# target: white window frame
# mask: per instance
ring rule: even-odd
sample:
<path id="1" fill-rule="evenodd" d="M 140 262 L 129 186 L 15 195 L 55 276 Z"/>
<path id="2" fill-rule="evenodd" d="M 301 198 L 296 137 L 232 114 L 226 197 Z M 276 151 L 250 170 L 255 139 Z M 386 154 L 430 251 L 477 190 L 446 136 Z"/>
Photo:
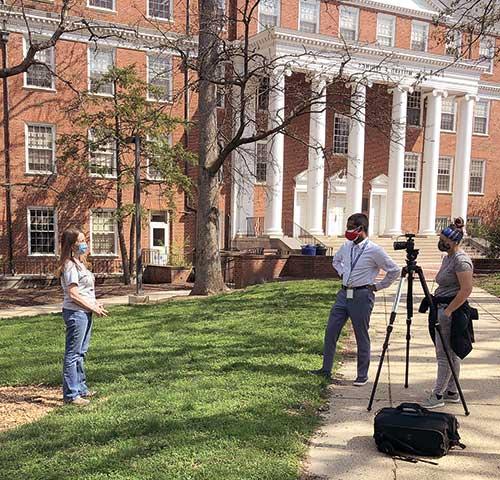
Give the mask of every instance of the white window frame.
<path id="1" fill-rule="evenodd" d="M 419 125 L 409 124 L 407 119 L 407 127 L 412 128 L 422 128 L 423 124 L 423 106 L 425 99 L 423 92 L 416 90 L 418 91 L 412 91 L 414 92 L 408 94 L 408 97 L 407 113 L 406 117 L 408 118 L 408 109 L 412 107 L 408 106 L 409 105 L 410 95 L 418 93 L 420 93 L 420 97 L 419 116 Z"/>
<path id="2" fill-rule="evenodd" d="M 259 1 L 258 12 L 258 32 L 264 31 L 265 30 L 269 27 L 262 25 L 261 20 L 261 4 Z M 281 0 L 275 0 L 277 3 L 277 16 L 276 27 L 280 27 L 281 17 Z"/>
<path id="3" fill-rule="evenodd" d="M 441 115 L 441 121 L 440 130 L 443 132 L 451 133 L 455 133 L 456 131 L 457 106 L 456 98 L 452 97 L 446 97 L 448 98 L 443 98 L 443 104 L 448 101 L 451 101 L 453 106 L 453 124 L 452 129 L 446 129 L 442 128 L 442 122 L 443 114 L 449 115 L 449 113 L 442 110 Z"/>
<path id="4" fill-rule="evenodd" d="M 489 123 L 490 117 L 491 101 L 486 99 L 479 99 L 474 106 L 473 115 L 473 135 L 476 136 L 488 136 L 489 134 Z M 485 132 L 475 132 L 474 129 L 476 115 L 475 110 L 475 106 L 476 106 L 478 102 L 486 102 L 487 104 L 486 119 L 486 128 Z"/>
<path id="5" fill-rule="evenodd" d="M 113 147 L 113 157 L 112 172 L 110 175 L 109 173 L 103 174 L 91 171 L 92 163 L 92 155 L 89 148 L 88 154 L 89 156 L 89 175 L 94 178 L 109 179 L 117 179 L 117 169 L 116 146 L 116 140 L 111 140 Z M 89 141 L 92 141 L 92 129 L 88 129 L 88 137 Z M 102 153 L 102 150 L 96 150 L 95 154 L 96 153 Z"/>
<path id="6" fill-rule="evenodd" d="M 349 11 L 355 13 L 356 18 L 355 23 L 355 36 L 354 40 L 345 40 L 348 41 L 353 41 L 357 42 L 359 38 L 359 27 L 360 15 L 359 8 L 342 5 L 340 5 L 339 8 L 339 29 L 338 34 L 339 38 L 343 37 L 341 32 L 342 28 L 341 22 L 342 16 L 342 12 L 345 11 Z"/>
<path id="7" fill-rule="evenodd" d="M 349 138 L 351 127 L 350 117 L 347 115 L 336 112 L 334 116 L 333 129 L 333 143 L 332 147 L 334 156 L 335 155 L 348 155 L 348 148 L 347 146 L 347 151 L 345 153 L 341 152 L 336 152 L 335 149 L 335 141 L 336 135 L 335 126 L 335 122 L 337 118 L 340 118 L 347 121 L 348 122 L 348 126 L 347 143 L 349 143 Z"/>
<path id="8" fill-rule="evenodd" d="M 462 32 L 458 30 L 448 31 L 446 38 L 445 45 L 445 55 L 450 57 L 457 58 L 461 57 L 462 41 L 463 41 L 462 36 Z M 448 49 L 453 50 L 453 52 L 449 52 Z"/>
<path id="9" fill-rule="evenodd" d="M 52 175 L 57 173 L 56 168 L 56 125 L 47 123 L 27 122 L 25 125 L 25 170 L 27 174 L 34 175 Z M 29 126 L 50 127 L 52 130 L 52 159 L 53 171 L 44 171 L 30 170 L 29 165 Z"/>
<path id="10" fill-rule="evenodd" d="M 149 181 L 154 182 L 160 182 L 165 180 L 165 178 L 164 177 L 152 175 L 150 169 L 151 164 L 150 163 L 150 158 L 148 158 L 146 172 L 146 176 Z M 171 132 L 168 136 L 168 142 L 171 147 L 173 144 L 173 135 Z M 151 140 L 148 136 L 147 141 L 148 142 L 155 142 L 155 140 Z"/>
<path id="11" fill-rule="evenodd" d="M 87 50 L 87 62 L 88 86 L 88 90 L 89 94 L 99 96 L 108 97 L 112 97 L 115 93 L 109 93 L 93 92 L 91 88 L 91 57 L 93 53 L 94 45 L 89 44 Z M 112 65 L 115 66 L 116 64 L 116 48 L 112 47 L 104 46 L 103 48 L 111 51 L 113 56 Z M 114 86 L 113 89 L 114 91 Z"/>
<path id="12" fill-rule="evenodd" d="M 376 38 L 377 43 L 381 46 L 388 48 L 393 47 L 395 46 L 396 28 L 396 16 L 381 13 L 377 14 Z M 391 42 L 389 46 L 379 43 L 379 27 L 381 23 L 384 20 L 389 20 L 392 25 L 392 33 Z"/>
<path id="13" fill-rule="evenodd" d="M 424 53 L 428 51 L 429 35 L 429 24 L 425 22 L 420 21 L 412 20 L 411 32 L 410 41 L 410 50 L 417 52 L 419 52 Z M 421 27 L 421 26 L 425 27 L 425 46 L 424 50 L 416 50 L 412 48 L 413 46 L 413 40 L 414 28 L 417 26 Z"/>
<path id="14" fill-rule="evenodd" d="M 302 9 L 302 4 L 304 1 L 308 3 L 314 3 L 316 8 L 316 30 L 316 34 L 320 33 L 320 0 L 298 0 L 299 2 L 298 28 L 299 31 L 303 31 L 301 29 L 301 25 L 302 17 L 301 19 Z"/>
<path id="15" fill-rule="evenodd" d="M 483 196 L 484 194 L 485 177 L 486 169 L 486 161 L 483 159 L 478 159 L 474 158 L 470 160 L 473 161 L 481 162 L 482 166 L 481 188 L 481 192 L 471 192 L 470 189 L 470 182 L 471 176 L 469 172 L 469 195 L 478 196 Z"/>
<path id="16" fill-rule="evenodd" d="M 169 81 L 168 98 L 166 99 L 158 99 L 150 95 L 149 88 L 147 90 L 147 100 L 150 101 L 160 103 L 164 103 L 168 104 L 173 102 L 172 97 L 173 99 L 173 59 L 172 55 L 166 54 L 157 54 L 156 56 L 164 59 L 168 59 L 170 63 Z M 146 56 L 146 80 L 149 87 L 150 81 L 150 57 L 155 55 L 151 53 Z"/>
<path id="17" fill-rule="evenodd" d="M 450 160 L 449 181 L 449 186 L 448 190 L 439 190 L 439 182 L 438 184 L 438 188 L 437 192 L 440 193 L 451 193 L 452 190 L 453 180 L 454 156 L 444 155 L 440 155 L 438 161 L 438 179 L 439 177 L 439 162 L 441 158 Z"/>
<path id="18" fill-rule="evenodd" d="M 88 8 L 99 11 L 106 12 L 115 12 L 116 14 L 116 0 L 112 0 L 113 5 L 112 9 L 91 5 L 90 0 L 87 0 L 87 8 Z"/>
<path id="19" fill-rule="evenodd" d="M 28 257 L 53 257 L 57 256 L 58 252 L 58 236 L 57 208 L 48 206 L 28 206 L 26 212 L 27 210 L 27 225 L 28 247 Z M 52 210 L 54 214 L 54 253 L 31 253 L 31 218 L 30 211 L 33 210 Z"/>
<path id="20" fill-rule="evenodd" d="M 115 253 L 113 254 L 95 253 L 93 250 L 93 234 L 94 236 L 93 228 L 94 214 L 97 212 L 110 212 L 114 214 L 116 211 L 116 209 L 108 208 L 95 208 L 90 210 L 90 245 L 93 258 L 94 257 L 118 257 L 118 240 L 117 223 L 115 218 L 114 221 L 114 249 Z"/>
<path id="21" fill-rule="evenodd" d="M 267 181 L 268 168 L 269 162 L 269 143 L 268 139 L 263 139 L 265 140 L 258 140 L 255 145 L 255 183 L 259 185 L 265 185 Z M 257 175 L 258 157 L 258 145 L 265 145 L 267 154 L 266 159 L 266 179 L 264 180 L 259 180 Z"/>
<path id="22" fill-rule="evenodd" d="M 156 17 L 150 13 L 150 8 L 149 4 L 150 0 L 146 0 L 146 14 L 147 18 L 153 19 L 159 21 L 173 23 L 174 19 L 173 18 L 173 11 L 174 13 L 173 4 L 173 0 L 170 0 L 169 11 L 169 18 Z"/>
<path id="23" fill-rule="evenodd" d="M 403 191 L 413 192 L 417 192 L 420 191 L 421 176 L 422 162 L 421 154 L 420 153 L 412 152 L 405 152 L 404 163 L 406 160 L 406 156 L 409 155 L 415 156 L 417 159 L 417 168 L 415 182 L 415 188 L 413 188 L 403 187 Z M 405 163 L 403 166 L 403 183 L 404 181 Z"/>
<path id="24" fill-rule="evenodd" d="M 28 73 L 27 71 L 23 73 L 23 88 L 29 89 L 56 92 L 55 83 L 55 79 L 54 75 L 50 72 L 51 80 L 51 87 L 42 87 L 34 85 L 30 85 L 27 83 Z M 51 50 L 52 59 L 52 63 L 50 67 L 53 72 L 56 68 L 56 60 L 55 53 L 56 55 L 55 47 L 53 46 L 46 50 Z M 23 35 L 23 55 L 26 56 L 28 48 L 28 43 L 27 39 Z"/>
<path id="25" fill-rule="evenodd" d="M 495 60 L 496 42 L 496 37 L 492 36 L 484 36 L 480 41 L 480 45 L 479 47 L 481 52 L 483 42 L 487 42 L 492 41 L 492 46 L 490 49 L 490 56 L 488 57 L 489 63 L 488 67 L 487 74 L 493 74 Z M 486 57 L 480 55 L 479 56 L 479 64 L 484 66 L 486 61 Z"/>

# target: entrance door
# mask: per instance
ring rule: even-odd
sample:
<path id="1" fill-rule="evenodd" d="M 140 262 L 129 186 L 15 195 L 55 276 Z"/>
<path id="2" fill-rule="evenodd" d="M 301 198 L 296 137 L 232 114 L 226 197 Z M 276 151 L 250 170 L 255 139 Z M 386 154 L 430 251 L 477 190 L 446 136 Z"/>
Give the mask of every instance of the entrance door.
<path id="1" fill-rule="evenodd" d="M 371 235 L 375 236 L 382 235 L 385 230 L 386 199 L 386 195 L 373 194 L 371 201 L 371 228 Z"/>
<path id="2" fill-rule="evenodd" d="M 346 202 L 346 198 L 345 194 L 341 194 L 337 193 L 330 196 L 328 208 L 327 235 L 332 236 L 342 236 L 345 230 L 345 226 Z"/>
<path id="3" fill-rule="evenodd" d="M 168 212 L 164 211 L 151 213 L 150 228 L 150 248 L 157 251 L 159 256 L 158 259 L 160 264 L 166 264 L 168 260 L 169 244 L 169 221 Z"/>
<path id="4" fill-rule="evenodd" d="M 296 191 L 296 200 L 294 216 L 294 231 L 293 233 L 296 238 L 299 235 L 298 226 L 302 227 L 303 229 L 307 229 L 306 221 L 307 219 L 307 192 L 302 192 Z"/>

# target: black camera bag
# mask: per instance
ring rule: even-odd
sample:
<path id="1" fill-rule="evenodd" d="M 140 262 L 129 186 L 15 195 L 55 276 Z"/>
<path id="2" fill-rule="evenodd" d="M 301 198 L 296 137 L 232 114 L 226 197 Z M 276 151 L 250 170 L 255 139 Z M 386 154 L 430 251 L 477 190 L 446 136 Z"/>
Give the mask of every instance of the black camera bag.
<path id="1" fill-rule="evenodd" d="M 458 430 L 459 425 L 455 416 L 450 414 L 430 411 L 416 403 L 403 403 L 396 408 L 383 408 L 376 415 L 374 421 L 374 437 L 379 451 L 391 455 L 396 455 L 400 453 L 409 453 L 414 455 L 440 457 L 446 455 L 450 449 L 456 446 L 465 447 L 460 441 Z"/>

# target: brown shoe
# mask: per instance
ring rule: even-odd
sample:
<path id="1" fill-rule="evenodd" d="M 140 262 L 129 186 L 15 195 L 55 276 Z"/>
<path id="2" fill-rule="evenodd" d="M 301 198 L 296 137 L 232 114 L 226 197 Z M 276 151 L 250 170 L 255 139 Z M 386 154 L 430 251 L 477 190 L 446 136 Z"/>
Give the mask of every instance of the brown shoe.
<path id="1" fill-rule="evenodd" d="M 80 397 L 82 396 L 78 396 L 73 399 L 69 400 L 67 400 L 63 401 L 67 404 L 78 406 L 88 406 L 86 405 L 90 404 L 90 400 Z"/>
<path id="2" fill-rule="evenodd" d="M 83 398 L 92 398 L 96 396 L 97 395 L 97 391 L 88 390 L 85 394 L 83 394 L 79 395 Z"/>

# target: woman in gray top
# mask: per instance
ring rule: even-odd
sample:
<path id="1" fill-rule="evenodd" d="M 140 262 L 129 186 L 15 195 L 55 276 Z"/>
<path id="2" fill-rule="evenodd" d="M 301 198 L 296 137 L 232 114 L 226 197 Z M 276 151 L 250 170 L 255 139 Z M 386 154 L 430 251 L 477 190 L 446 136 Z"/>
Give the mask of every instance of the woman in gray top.
<path id="1" fill-rule="evenodd" d="M 63 232 L 61 239 L 61 257 L 58 272 L 64 292 L 64 296 L 62 312 L 66 328 L 66 337 L 63 372 L 63 397 L 65 402 L 80 406 L 87 405 L 90 401 L 85 397 L 90 397 L 95 392 L 90 392 L 87 387 L 84 366 L 84 358 L 89 346 L 92 327 L 92 314 L 94 313 L 100 316 L 107 316 L 106 310 L 96 301 L 94 276 L 87 268 L 86 258 L 88 253 L 88 247 L 83 233 L 76 229 L 68 229 Z"/>
<path id="2" fill-rule="evenodd" d="M 460 359 L 451 348 L 451 336 L 452 314 L 464 304 L 472 292 L 473 276 L 473 267 L 472 260 L 460 247 L 460 243 L 463 237 L 464 222 L 461 218 L 457 218 L 454 223 L 441 232 L 438 246 L 439 250 L 448 253 L 443 259 L 441 267 L 436 277 L 437 288 L 435 292 L 435 297 L 447 297 L 452 299 L 448 304 L 438 304 L 438 317 L 445 346 L 437 334 L 435 340 L 436 355 L 438 367 L 437 377 L 435 386 L 429 398 L 422 404 L 427 408 L 435 408 L 444 406 L 445 402 L 458 403 L 460 400 L 444 348 L 449 352 L 457 378 L 460 371 Z"/>

